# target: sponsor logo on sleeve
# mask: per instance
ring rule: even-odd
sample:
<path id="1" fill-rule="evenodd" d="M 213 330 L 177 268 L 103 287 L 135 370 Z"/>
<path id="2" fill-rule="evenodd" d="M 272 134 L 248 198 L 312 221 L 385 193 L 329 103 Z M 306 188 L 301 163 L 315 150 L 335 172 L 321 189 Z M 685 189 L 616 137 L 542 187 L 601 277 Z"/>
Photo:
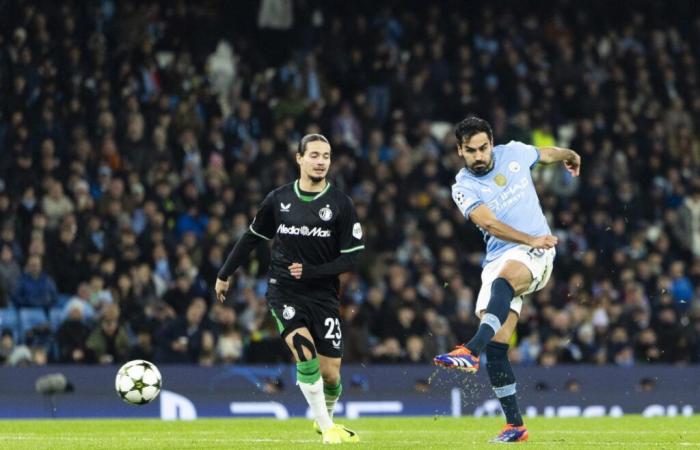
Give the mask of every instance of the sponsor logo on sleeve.
<path id="1" fill-rule="evenodd" d="M 361 226 L 362 225 L 358 222 L 353 225 L 352 235 L 357 239 L 361 239 L 363 234 Z"/>

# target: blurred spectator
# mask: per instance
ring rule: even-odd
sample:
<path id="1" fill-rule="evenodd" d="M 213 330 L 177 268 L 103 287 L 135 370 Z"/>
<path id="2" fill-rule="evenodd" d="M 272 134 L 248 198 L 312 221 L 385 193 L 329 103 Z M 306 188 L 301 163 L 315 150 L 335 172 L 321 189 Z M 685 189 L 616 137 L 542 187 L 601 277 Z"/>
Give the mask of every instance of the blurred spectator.
<path id="1" fill-rule="evenodd" d="M 148 327 L 142 327 L 136 330 L 136 343 L 129 349 L 128 360 L 141 359 L 149 361 L 153 361 L 155 357 L 155 352 L 152 333 Z"/>
<path id="2" fill-rule="evenodd" d="M 670 270 L 671 282 L 671 293 L 676 303 L 676 308 L 681 311 L 684 312 L 688 310 L 693 299 L 694 294 L 693 290 L 693 286 L 689 279 L 685 274 L 685 264 L 681 261 L 676 261 L 671 264 Z"/>
<path id="3" fill-rule="evenodd" d="M 421 336 L 411 335 L 413 336 L 409 336 L 406 342 L 406 362 L 411 363 L 427 364 L 432 359 L 425 353 L 425 347 L 424 342 Z"/>
<path id="4" fill-rule="evenodd" d="M 62 217 L 74 210 L 74 206 L 72 201 L 64 192 L 63 185 L 59 181 L 50 179 L 47 181 L 48 187 L 46 196 L 43 197 L 42 208 L 48 220 L 48 224 L 49 228 L 55 228 L 59 223 Z"/>
<path id="5" fill-rule="evenodd" d="M 7 359 L 7 365 L 11 366 L 20 367 L 24 367 L 32 365 L 32 355 L 31 350 L 28 346 L 24 345 L 18 345 L 20 346 L 15 346 Z"/>
<path id="6" fill-rule="evenodd" d="M 216 343 L 216 360 L 225 364 L 231 364 L 240 360 L 243 356 L 243 335 L 236 323 L 236 313 L 233 308 L 216 305 L 212 310 L 212 315 L 215 315 L 214 319 L 215 331 L 218 336 L 218 340 Z"/>
<path id="7" fill-rule="evenodd" d="M 47 309 L 55 305 L 58 299 L 58 292 L 54 280 L 47 274 L 43 270 L 41 257 L 37 255 L 33 255 L 28 258 L 25 269 L 18 281 L 13 297 L 13 302 L 16 307 L 42 307 Z"/>
<path id="8" fill-rule="evenodd" d="M 129 350 L 129 344 L 127 332 L 124 327 L 119 323 L 120 313 L 118 306 L 111 304 L 107 304 L 103 309 L 100 315 L 98 324 L 92 331 L 88 337 L 85 345 L 91 354 L 93 361 L 99 364 L 117 364 L 125 361 Z"/>
<path id="9" fill-rule="evenodd" d="M 79 286 L 76 294 L 69 299 L 64 307 L 63 306 L 62 316 L 66 321 L 70 316 L 75 314 L 72 310 L 77 309 L 80 313 L 80 320 L 91 324 L 95 316 L 95 310 L 92 305 L 91 301 L 92 293 L 89 283 L 83 282 Z"/>
<path id="10" fill-rule="evenodd" d="M 88 349 L 88 338 L 91 333 L 90 327 L 86 325 L 86 320 L 84 314 L 84 309 L 80 307 L 76 302 L 67 304 L 67 314 L 65 319 L 61 324 L 57 331 L 57 340 L 59 356 L 58 361 L 62 363 L 85 363 L 92 362 L 91 350 Z"/>
<path id="11" fill-rule="evenodd" d="M 683 237 L 684 243 L 696 258 L 700 257 L 700 183 L 696 180 L 691 189 L 690 195 L 686 197 L 679 211 L 684 227 Z"/>
<path id="12" fill-rule="evenodd" d="M 18 281 L 21 275 L 21 270 L 15 259 L 14 255 L 10 246 L 6 244 L 2 244 L 0 247 L 0 308 L 7 307 L 10 302 L 10 297 L 13 292 L 15 292 Z"/>
<path id="13" fill-rule="evenodd" d="M 15 343 L 12 331 L 9 329 L 3 329 L 0 335 L 0 364 L 4 364 L 7 362 L 15 347 Z"/>
<path id="14" fill-rule="evenodd" d="M 203 355 L 213 350 L 214 342 L 209 340 L 212 334 L 205 320 L 205 315 L 207 307 L 203 299 L 198 297 L 192 300 L 186 310 L 185 316 L 176 318 L 165 327 L 158 338 L 159 346 L 157 353 L 157 359 L 162 362 L 173 363 L 197 363 Z"/>

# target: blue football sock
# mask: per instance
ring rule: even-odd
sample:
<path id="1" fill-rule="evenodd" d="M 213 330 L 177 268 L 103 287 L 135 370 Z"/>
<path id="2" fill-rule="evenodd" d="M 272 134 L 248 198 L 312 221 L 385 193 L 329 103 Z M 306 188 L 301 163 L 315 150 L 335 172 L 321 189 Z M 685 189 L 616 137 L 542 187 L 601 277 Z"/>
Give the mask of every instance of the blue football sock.
<path id="1" fill-rule="evenodd" d="M 508 424 L 519 426 L 523 425 L 522 417 L 517 402 L 515 377 L 507 353 L 508 349 L 508 345 L 502 343 L 492 342 L 486 347 L 487 363 L 487 371 L 494 391 L 500 402 Z"/>
<path id="2" fill-rule="evenodd" d="M 506 320 L 510 309 L 510 304 L 514 295 L 514 290 L 507 280 L 500 277 L 493 281 L 491 288 L 491 296 L 485 313 L 482 319 L 478 330 L 474 337 L 465 346 L 475 355 L 479 355 L 491 340 L 495 334 Z"/>

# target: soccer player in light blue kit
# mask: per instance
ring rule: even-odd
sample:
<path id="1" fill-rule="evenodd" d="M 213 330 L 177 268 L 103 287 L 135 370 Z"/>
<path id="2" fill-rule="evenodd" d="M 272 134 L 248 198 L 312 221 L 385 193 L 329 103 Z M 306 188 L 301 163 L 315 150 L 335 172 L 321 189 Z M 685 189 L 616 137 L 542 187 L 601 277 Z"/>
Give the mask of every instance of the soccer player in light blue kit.
<path id="1" fill-rule="evenodd" d="M 517 405 L 515 377 L 507 355 L 508 344 L 515 329 L 522 306 L 523 296 L 542 289 L 548 281 L 552 270 L 557 240 L 552 234 L 542 211 L 530 172 L 535 164 L 562 162 L 572 176 L 579 176 L 580 156 L 572 150 L 555 147 L 536 147 L 513 141 L 494 147 L 492 130 L 488 122 L 472 115 L 456 125 L 457 151 L 466 164 L 456 176 L 456 182 L 452 187 L 452 198 L 464 216 L 471 221 L 482 231 L 487 247 L 481 278 L 482 284 L 476 303 L 476 314 L 482 319 L 477 334 L 467 343 L 456 347 L 452 352 L 434 357 L 434 362 L 441 366 L 475 373 L 479 367 L 479 355 L 485 351 L 487 358 L 487 370 L 493 389 L 501 404 L 507 423 L 500 433 L 492 442 L 515 442 L 528 440 L 528 433 Z"/>

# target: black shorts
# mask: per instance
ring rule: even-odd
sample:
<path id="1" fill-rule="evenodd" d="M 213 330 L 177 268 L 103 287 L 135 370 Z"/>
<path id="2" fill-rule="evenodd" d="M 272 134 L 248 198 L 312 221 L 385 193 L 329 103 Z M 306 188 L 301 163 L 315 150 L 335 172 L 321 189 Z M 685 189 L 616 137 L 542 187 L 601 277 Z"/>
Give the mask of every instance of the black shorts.
<path id="1" fill-rule="evenodd" d="M 310 291 L 300 292 L 269 284 L 266 296 L 271 311 L 279 331 L 283 338 L 296 329 L 303 327 L 308 328 L 313 339 L 317 353 L 324 356 L 337 358 L 342 357 L 343 344 L 337 296 L 332 298 L 328 293 L 322 293 Z"/>

